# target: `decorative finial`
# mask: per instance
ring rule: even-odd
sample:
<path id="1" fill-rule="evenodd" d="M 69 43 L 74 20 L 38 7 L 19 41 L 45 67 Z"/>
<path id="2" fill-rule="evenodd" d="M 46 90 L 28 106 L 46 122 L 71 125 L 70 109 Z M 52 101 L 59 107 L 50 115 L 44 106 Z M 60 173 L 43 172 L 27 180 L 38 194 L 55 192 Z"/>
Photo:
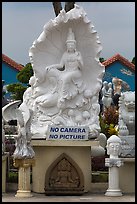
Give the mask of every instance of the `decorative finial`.
<path id="1" fill-rule="evenodd" d="M 66 43 L 71 42 L 76 42 L 75 39 L 74 32 L 73 34 L 72 28 L 69 28 L 67 39 Z"/>

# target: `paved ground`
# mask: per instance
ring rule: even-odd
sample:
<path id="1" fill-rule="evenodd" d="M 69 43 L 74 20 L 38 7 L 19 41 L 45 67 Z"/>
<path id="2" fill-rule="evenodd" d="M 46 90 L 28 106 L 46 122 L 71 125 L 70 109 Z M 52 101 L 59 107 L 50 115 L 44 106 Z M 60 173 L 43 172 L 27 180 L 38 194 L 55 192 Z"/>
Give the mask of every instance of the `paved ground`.
<path id="1" fill-rule="evenodd" d="M 118 197 L 109 197 L 104 195 L 104 193 L 85 193 L 84 195 L 80 196 L 45 196 L 45 194 L 42 194 L 32 193 L 33 195 L 33 197 L 29 198 L 19 198 L 15 197 L 15 193 L 3 193 L 2 196 L 2 202 L 135 202 L 135 195 L 133 194 L 126 194 L 122 196 Z"/>

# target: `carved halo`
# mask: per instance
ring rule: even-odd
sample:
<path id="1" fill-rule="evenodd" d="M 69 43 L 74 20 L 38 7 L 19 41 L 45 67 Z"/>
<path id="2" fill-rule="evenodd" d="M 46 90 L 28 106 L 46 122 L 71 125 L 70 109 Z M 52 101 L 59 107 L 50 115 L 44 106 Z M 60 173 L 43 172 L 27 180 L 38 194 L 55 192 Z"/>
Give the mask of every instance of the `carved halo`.
<path id="1" fill-rule="evenodd" d="M 33 66 L 34 74 L 42 78 L 44 77 L 44 73 L 45 67 L 49 66 L 52 64 L 58 64 L 62 56 L 66 49 L 66 41 L 69 27 L 71 27 L 74 33 L 75 37 L 77 50 L 80 51 L 84 62 L 83 71 L 82 69 L 83 75 L 83 80 L 87 82 L 88 87 L 92 87 L 94 94 L 98 93 L 102 85 L 102 79 L 105 70 L 103 65 L 99 62 L 99 57 L 102 47 L 98 37 L 97 33 L 94 29 L 94 27 L 88 19 L 84 10 L 75 4 L 75 8 L 66 13 L 63 9 L 58 16 L 54 20 L 50 20 L 47 24 L 45 24 L 43 32 L 40 35 L 37 40 L 35 40 L 32 46 L 29 51 L 29 55 L 31 59 Z"/>

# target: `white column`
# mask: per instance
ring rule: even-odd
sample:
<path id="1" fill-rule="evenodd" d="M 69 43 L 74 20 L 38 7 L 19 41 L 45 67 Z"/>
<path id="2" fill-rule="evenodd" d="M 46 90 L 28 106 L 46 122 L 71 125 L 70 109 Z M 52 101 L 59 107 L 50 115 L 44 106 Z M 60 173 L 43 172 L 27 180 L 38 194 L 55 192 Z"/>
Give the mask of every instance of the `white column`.
<path id="1" fill-rule="evenodd" d="M 109 180 L 108 178 L 109 183 L 108 188 L 105 194 L 107 196 L 122 196 L 122 193 L 119 187 L 119 167 L 123 164 L 121 160 L 119 159 L 106 159 L 105 162 L 106 166 L 109 166 Z"/>
<path id="2" fill-rule="evenodd" d="M 109 168 L 109 180 L 108 178 L 109 182 L 109 187 L 106 192 L 105 195 L 108 196 L 122 196 L 121 190 L 119 188 L 119 168 L 114 166 L 114 167 Z"/>

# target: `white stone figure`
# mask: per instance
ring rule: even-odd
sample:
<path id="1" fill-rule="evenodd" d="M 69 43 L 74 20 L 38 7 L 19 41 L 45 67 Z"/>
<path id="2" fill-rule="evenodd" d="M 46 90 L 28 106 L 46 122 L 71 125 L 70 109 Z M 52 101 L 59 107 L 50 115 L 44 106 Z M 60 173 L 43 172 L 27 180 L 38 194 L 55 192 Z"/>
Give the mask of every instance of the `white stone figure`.
<path id="1" fill-rule="evenodd" d="M 110 106 L 112 102 L 112 94 L 113 90 L 112 87 L 112 83 L 110 81 L 108 84 L 108 106 Z"/>
<path id="2" fill-rule="evenodd" d="M 94 27 L 88 19 L 84 10 L 75 4 L 75 7 L 68 12 L 62 10 L 58 16 L 54 20 L 50 20 L 44 27 L 43 31 L 36 41 L 35 40 L 29 51 L 29 54 L 33 69 L 34 75 L 34 81 L 28 91 L 24 92 L 23 100 L 31 111 L 32 108 L 34 114 L 31 124 L 31 128 L 32 138 L 46 138 L 49 125 L 62 125 L 67 126 L 84 125 L 89 127 L 89 139 L 98 137 L 100 132 L 98 96 L 102 85 L 102 80 L 105 70 L 104 65 L 101 64 L 99 60 L 99 55 L 102 48 L 97 33 L 93 28 Z M 94 105 L 92 105 L 92 99 L 94 96 Z M 28 93 L 32 93 L 30 98 L 29 96 Z"/>
<path id="3" fill-rule="evenodd" d="M 15 101 L 8 104 L 2 108 L 2 113 L 4 120 L 8 121 L 7 122 L 10 120 L 17 120 L 18 124 L 18 135 L 16 139 L 16 148 L 13 154 L 14 158 L 17 159 L 29 158 L 33 158 L 35 154 L 30 144 L 31 139 L 30 124 L 32 117 L 33 116 L 32 111 L 30 111 L 25 103 L 22 103 L 18 109 L 18 107 L 21 102 L 22 101 Z"/>
<path id="4" fill-rule="evenodd" d="M 107 104 L 107 100 L 108 96 L 107 92 L 108 88 L 108 83 L 109 82 L 105 81 L 103 83 L 102 91 L 101 89 L 102 93 L 102 99 L 103 109 L 104 111 Z"/>
<path id="5" fill-rule="evenodd" d="M 81 71 L 81 70 L 83 66 L 83 62 L 82 57 L 80 52 L 76 50 L 76 42 L 74 34 L 72 30 L 72 28 L 69 28 L 66 44 L 67 48 L 67 51 L 65 51 L 61 59 L 60 64 L 54 64 L 50 66 L 46 67 L 46 73 L 48 69 L 48 74 L 52 76 L 52 75 L 56 75 L 59 77 L 60 81 L 61 82 L 59 87 L 58 87 L 60 91 L 59 94 L 59 100 L 57 106 L 62 106 L 62 103 L 66 102 L 64 101 L 66 100 L 73 99 L 78 93 L 82 92 L 84 87 L 82 86 L 83 84 L 81 76 L 82 76 Z"/>
<path id="6" fill-rule="evenodd" d="M 121 116 L 122 115 L 119 115 L 118 128 L 118 135 L 121 136 L 128 136 L 129 134 L 129 129 L 128 131 L 127 126 L 124 122 Z"/>
<path id="7" fill-rule="evenodd" d="M 120 97 L 119 100 L 119 113 L 118 130 L 118 134 L 122 141 L 122 151 L 120 156 L 122 157 L 131 158 L 129 157 L 134 158 L 135 156 L 135 92 L 129 91 L 125 92 L 122 92 Z"/>
<path id="8" fill-rule="evenodd" d="M 28 105 L 32 107 L 32 111 L 34 108 L 34 98 L 35 98 L 40 94 L 37 90 L 37 94 L 36 91 L 37 83 L 36 78 L 37 77 L 33 76 L 31 78 L 30 76 L 29 83 L 30 87 L 28 87 L 23 96 L 23 102 L 27 103 Z M 31 97 L 31 101 L 30 99 Z"/>
<path id="9" fill-rule="evenodd" d="M 112 87 L 112 83 L 110 81 L 109 83 L 106 81 L 103 82 L 102 93 L 102 97 L 103 109 L 110 107 L 112 102 L 112 91 L 113 91 Z"/>
<path id="10" fill-rule="evenodd" d="M 119 154 L 120 156 L 121 150 L 121 145 L 122 141 L 121 140 L 118 136 L 114 135 L 112 135 L 107 141 L 107 147 L 106 145 L 107 149 L 107 154 L 110 155 L 110 158 L 118 158 Z"/>
<path id="11" fill-rule="evenodd" d="M 107 93 L 108 87 L 108 82 L 106 81 L 103 82 L 102 93 L 104 97 Z"/>
<path id="12" fill-rule="evenodd" d="M 129 132 L 129 135 L 135 135 L 135 92 L 129 91 L 130 92 L 125 92 L 121 93 L 121 95 L 119 99 L 119 131 L 122 127 L 121 122 L 122 120 L 125 127 L 126 126 Z M 124 137 L 124 134 L 123 135 Z"/>
<path id="13" fill-rule="evenodd" d="M 124 164 L 123 163 L 122 159 L 118 157 L 120 154 L 122 149 L 121 147 L 122 143 L 121 139 L 117 136 L 116 135 L 112 135 L 107 141 L 107 154 L 110 155 L 110 158 L 105 158 L 105 166 L 108 166 L 109 168 L 109 185 L 107 190 L 105 194 L 107 196 L 122 196 L 122 193 L 119 187 L 119 167 Z"/>

